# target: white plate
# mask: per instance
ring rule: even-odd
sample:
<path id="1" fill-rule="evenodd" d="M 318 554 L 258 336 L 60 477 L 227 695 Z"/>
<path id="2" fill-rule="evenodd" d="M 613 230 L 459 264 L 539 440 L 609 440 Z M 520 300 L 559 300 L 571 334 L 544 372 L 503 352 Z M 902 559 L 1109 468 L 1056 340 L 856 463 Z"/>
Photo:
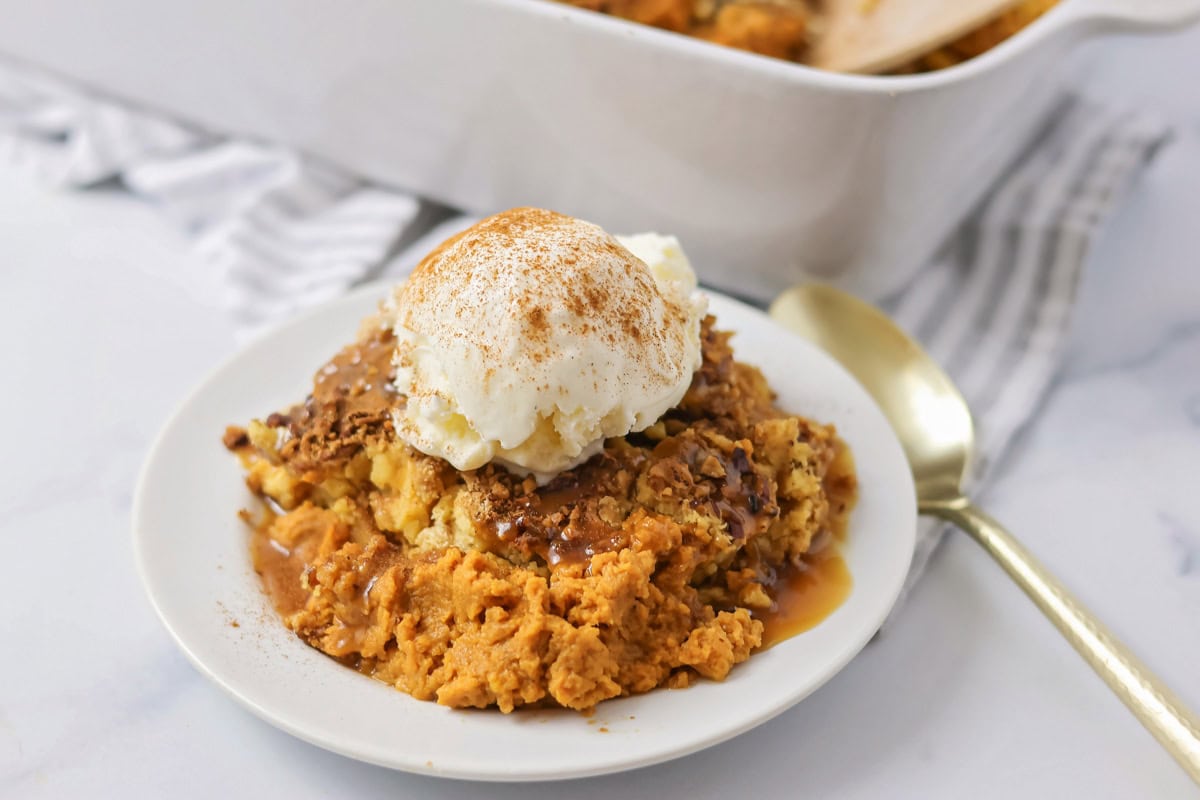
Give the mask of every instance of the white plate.
<path id="1" fill-rule="evenodd" d="M 840 670 L 868 641 L 891 608 L 908 570 L 915 532 L 914 490 L 902 450 L 884 417 L 857 383 L 823 352 L 775 325 L 762 312 L 715 294 L 710 306 L 722 329 L 734 330 L 737 357 L 762 367 L 785 409 L 834 423 L 855 453 L 861 489 L 843 554 L 855 583 L 849 598 L 819 626 L 752 657 L 721 683 L 705 681 L 684 691 L 663 690 L 602 703 L 590 719 L 572 711 L 542 710 L 505 715 L 492 711 L 461 711 L 421 702 L 342 666 L 303 643 L 279 623 L 251 566 L 246 529 L 235 512 L 256 502 L 243 485 L 240 467 L 219 441 L 225 426 L 269 413 L 303 399 L 315 369 L 353 337 L 358 321 L 374 308 L 385 287 L 368 286 L 280 328 L 251 344 L 206 379 L 168 422 L 149 455 L 137 488 L 133 521 L 136 558 L 145 587 L 163 623 L 196 667 L 257 715 L 297 737 L 352 758 L 407 771 L 471 779 L 534 780 L 580 777 L 644 766 L 694 752 L 756 726 L 798 702 Z"/>

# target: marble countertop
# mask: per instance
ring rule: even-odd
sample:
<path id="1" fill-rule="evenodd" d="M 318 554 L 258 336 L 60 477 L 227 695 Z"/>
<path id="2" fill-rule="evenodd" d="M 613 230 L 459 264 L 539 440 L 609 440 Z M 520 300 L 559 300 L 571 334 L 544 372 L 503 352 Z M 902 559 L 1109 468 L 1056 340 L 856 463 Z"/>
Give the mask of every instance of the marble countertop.
<path id="1" fill-rule="evenodd" d="M 4 342 L 0 406 L 5 456 L 0 462 L 0 521 L 8 559 L 0 583 L 0 797 L 288 797 L 559 798 L 659 797 L 986 798 L 1034 797 L 1165 798 L 1196 796 L 1195 787 L 990 560 L 964 536 L 947 540 L 899 621 L 827 685 L 790 712 L 728 743 L 666 765 L 568 784 L 489 786 L 399 774 L 350 761 L 295 740 L 244 711 L 193 670 L 156 619 L 139 585 L 131 553 L 129 523 L 132 487 L 149 442 L 172 409 L 201 376 L 235 349 L 232 326 L 215 302 L 206 269 L 155 212 L 115 190 L 56 194 L 5 167 L 0 169 L 0 339 Z M 1200 89 L 1184 75 L 1200 76 L 1200 31 L 1181 36 L 1111 45 L 1092 80 L 1092 89 L 1164 110 L 1180 129 L 1124 203 L 1090 259 L 1066 368 L 1039 417 L 982 499 L 1194 708 L 1200 708 L 1200 227 Z"/>

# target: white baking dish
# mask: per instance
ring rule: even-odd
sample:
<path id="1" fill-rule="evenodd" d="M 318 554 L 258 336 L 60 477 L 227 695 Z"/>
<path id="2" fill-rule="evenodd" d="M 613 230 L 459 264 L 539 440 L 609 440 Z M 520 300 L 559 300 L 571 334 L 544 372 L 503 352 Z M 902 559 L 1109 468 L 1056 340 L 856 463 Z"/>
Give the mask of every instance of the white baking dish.
<path id="1" fill-rule="evenodd" d="M 52 68 L 106 91 L 217 129 L 286 142 L 375 178 L 478 213 L 519 204 L 543 205 L 591 219 L 615 231 L 656 229 L 679 234 L 705 280 L 736 293 L 765 299 L 806 272 L 837 277 L 867 294 L 879 295 L 906 280 L 1041 124 L 1059 92 L 1069 59 L 1083 41 L 1111 31 L 1170 29 L 1200 17 L 1200 0 L 1067 0 L 1019 35 L 965 65 L 926 75 L 886 78 L 829 74 L 539 0 L 111 0 L 102 2 L 0 0 L 0 52 Z"/>

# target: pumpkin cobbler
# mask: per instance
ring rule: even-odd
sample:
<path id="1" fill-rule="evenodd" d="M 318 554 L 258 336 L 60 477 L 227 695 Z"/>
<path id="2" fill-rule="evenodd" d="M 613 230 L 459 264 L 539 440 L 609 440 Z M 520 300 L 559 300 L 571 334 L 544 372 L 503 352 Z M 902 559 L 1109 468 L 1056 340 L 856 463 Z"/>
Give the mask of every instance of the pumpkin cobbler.
<path id="1" fill-rule="evenodd" d="M 727 334 L 707 312 L 690 267 L 674 239 L 647 234 L 619 239 L 588 223 L 539 209 L 514 209 L 487 219 L 438 247 L 362 326 L 355 339 L 318 370 L 305 402 L 225 432 L 224 444 L 241 459 L 251 491 L 266 501 L 262 512 L 242 512 L 251 525 L 253 562 L 283 623 L 312 647 L 416 697 L 455 707 L 554 705 L 586 710 L 609 698 L 722 678 L 764 644 L 764 622 L 783 601 L 790 580 L 830 550 L 854 499 L 853 460 L 831 427 L 780 410 L 761 372 L 735 360 Z"/>

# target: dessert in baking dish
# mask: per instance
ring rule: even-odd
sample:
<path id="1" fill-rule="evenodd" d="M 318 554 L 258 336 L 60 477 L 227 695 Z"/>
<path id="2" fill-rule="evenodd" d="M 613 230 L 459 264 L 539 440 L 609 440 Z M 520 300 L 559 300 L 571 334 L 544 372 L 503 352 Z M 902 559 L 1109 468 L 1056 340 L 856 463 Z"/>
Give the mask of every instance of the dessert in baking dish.
<path id="1" fill-rule="evenodd" d="M 559 0 L 571 5 L 616 16 L 721 44 L 781 59 L 803 62 L 808 45 L 821 34 L 820 2 L 807 0 Z M 897 72 L 919 72 L 945 68 L 979 55 L 1020 30 L 1056 4 L 1057 0 L 1026 0 L 978 29 L 918 58 Z M 862 0 L 862 13 L 868 14 L 884 0 Z"/>
<path id="2" fill-rule="evenodd" d="M 514 209 L 487 219 L 437 247 L 361 326 L 356 339 L 318 370 L 305 402 L 226 432 L 225 445 L 242 459 L 249 488 L 267 502 L 264 512 L 247 511 L 255 565 L 284 624 L 327 655 L 414 696 L 457 707 L 556 705 L 585 710 L 609 698 L 722 677 L 764 644 L 764 627 L 777 623 L 780 608 L 796 608 L 795 586 L 822 580 L 841 588 L 818 602 L 836 603 L 849 588 L 835 548 L 857 490 L 852 458 L 832 427 L 780 410 L 761 372 L 734 359 L 729 336 L 707 312 L 689 264 L 674 239 L 652 235 L 616 239 L 592 224 L 539 209 Z"/>

